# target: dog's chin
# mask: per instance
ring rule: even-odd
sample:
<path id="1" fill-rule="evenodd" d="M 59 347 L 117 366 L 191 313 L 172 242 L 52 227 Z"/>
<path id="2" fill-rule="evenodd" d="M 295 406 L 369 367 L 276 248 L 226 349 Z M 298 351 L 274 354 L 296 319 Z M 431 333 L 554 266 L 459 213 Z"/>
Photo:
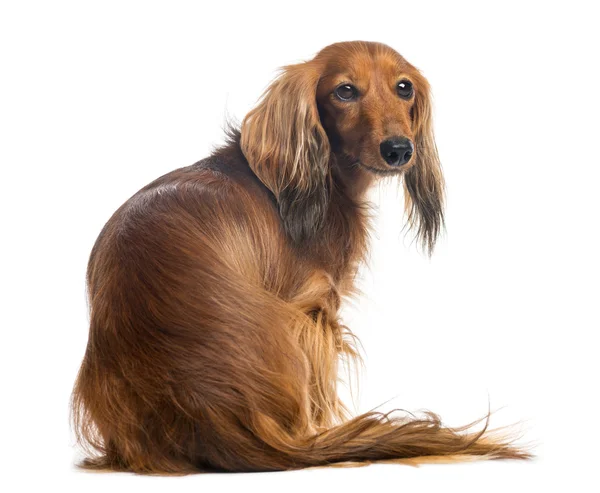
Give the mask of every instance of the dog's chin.
<path id="1" fill-rule="evenodd" d="M 383 168 L 371 166 L 364 163 L 360 161 L 357 161 L 356 164 L 359 168 L 363 169 L 372 174 L 382 176 L 390 176 L 399 175 L 403 171 L 401 167 L 391 167 Z"/>

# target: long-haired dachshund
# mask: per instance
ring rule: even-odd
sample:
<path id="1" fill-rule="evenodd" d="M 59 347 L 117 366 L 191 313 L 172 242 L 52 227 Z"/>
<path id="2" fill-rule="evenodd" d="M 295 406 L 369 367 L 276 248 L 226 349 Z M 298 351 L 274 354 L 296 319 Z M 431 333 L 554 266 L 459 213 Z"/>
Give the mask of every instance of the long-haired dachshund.
<path id="1" fill-rule="evenodd" d="M 356 357 L 352 334 L 337 318 L 342 298 L 352 293 L 357 267 L 366 254 L 369 223 L 365 192 L 382 176 L 397 176 L 403 180 L 408 223 L 429 254 L 443 225 L 444 184 L 433 135 L 428 81 L 409 63 L 385 44 L 349 41 L 328 46 L 309 62 L 285 67 L 241 125 L 240 131 L 230 130 L 227 144 L 195 165 L 173 171 L 144 187 L 117 210 L 100 234 L 90 255 L 87 277 L 91 313 L 89 341 L 73 393 L 73 417 L 77 436 L 90 453 L 82 467 L 153 473 L 183 473 L 204 470 L 243 471 L 285 470 L 343 462 L 366 462 L 428 456 L 506 458 L 526 458 L 528 453 L 496 434 L 443 427 L 436 414 L 406 417 L 372 412 L 350 419 L 336 392 L 338 361 Z"/>

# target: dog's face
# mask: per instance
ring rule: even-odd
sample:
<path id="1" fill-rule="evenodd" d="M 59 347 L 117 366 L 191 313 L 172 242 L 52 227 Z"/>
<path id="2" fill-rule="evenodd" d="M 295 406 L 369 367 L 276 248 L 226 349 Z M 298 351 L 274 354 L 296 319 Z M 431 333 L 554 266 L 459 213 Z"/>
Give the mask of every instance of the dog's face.
<path id="1" fill-rule="evenodd" d="M 322 50 L 313 60 L 286 67 L 265 93 L 261 101 L 244 119 L 241 130 L 241 148 L 252 170 L 276 198 L 284 227 L 295 244 L 315 240 L 326 222 L 332 198 L 332 184 L 358 202 L 363 201 L 364 193 L 376 177 L 382 175 L 402 175 L 405 189 L 405 207 L 410 225 L 425 248 L 430 252 L 443 224 L 443 195 L 444 183 L 434 140 L 428 82 L 418 71 L 391 48 L 383 44 L 358 41 L 333 44 Z"/>
<path id="2" fill-rule="evenodd" d="M 321 122 L 329 138 L 332 150 L 345 165 L 361 167 L 369 172 L 382 175 L 394 174 L 407 170 L 415 164 L 414 111 L 415 102 L 418 92 L 427 89 L 421 86 L 423 77 L 396 52 L 382 45 L 373 44 L 358 47 L 352 44 L 343 43 L 330 46 L 321 52 L 318 57 L 324 67 L 317 88 L 316 96 Z"/>

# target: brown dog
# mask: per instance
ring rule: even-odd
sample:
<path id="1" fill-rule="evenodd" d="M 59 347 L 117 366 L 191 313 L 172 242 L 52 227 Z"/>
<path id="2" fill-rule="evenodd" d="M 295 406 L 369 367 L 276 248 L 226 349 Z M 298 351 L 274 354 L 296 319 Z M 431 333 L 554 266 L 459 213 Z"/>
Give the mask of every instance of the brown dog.
<path id="1" fill-rule="evenodd" d="M 377 43 L 352 42 L 330 45 L 309 62 L 286 67 L 241 125 L 241 132 L 231 130 L 228 143 L 209 158 L 156 179 L 128 200 L 106 224 L 91 253 L 87 276 L 91 314 L 89 342 L 73 395 L 73 416 L 80 441 L 93 450 L 83 467 L 158 473 L 178 473 L 202 470 L 257 471 L 293 469 L 347 461 L 361 462 L 429 456 L 507 458 L 525 458 L 528 454 L 494 435 L 444 428 L 435 414 L 408 418 L 368 413 L 349 420 L 335 390 L 339 357 L 355 358 L 351 334 L 337 319 L 341 298 L 352 293 L 354 276 L 367 248 L 366 190 L 381 176 L 396 175 L 404 181 L 408 222 L 429 254 L 443 225 L 443 179 L 433 137 L 428 83 L 418 71 L 391 48 Z"/>

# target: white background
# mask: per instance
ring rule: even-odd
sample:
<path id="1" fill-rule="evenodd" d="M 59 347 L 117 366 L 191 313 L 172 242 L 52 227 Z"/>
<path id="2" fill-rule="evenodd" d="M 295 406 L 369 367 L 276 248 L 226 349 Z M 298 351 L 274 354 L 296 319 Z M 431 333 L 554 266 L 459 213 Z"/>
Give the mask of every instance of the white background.
<path id="1" fill-rule="evenodd" d="M 597 460 L 598 365 L 597 358 L 599 246 L 598 235 L 599 124 L 598 29 L 591 2 L 383 2 L 253 2 L 2 2 L 0 9 L 0 140 L 2 239 L 1 244 L 1 393 L 0 483 L 18 491 L 34 485 L 70 491 L 143 490 L 210 491 L 245 490 L 302 491 L 374 491 L 412 488 L 416 491 L 531 491 L 548 484 L 588 492 L 599 483 L 589 475 Z M 84 277 L 88 254 L 103 224 L 120 204 L 154 177 L 204 158 L 221 139 L 226 114 L 241 120 L 281 65 L 307 59 L 332 42 L 357 39 L 387 42 L 428 76 L 435 96 L 436 134 L 448 186 L 447 231 L 431 261 L 418 253 L 402 230 L 401 199 L 394 184 L 381 185 L 372 195 L 379 208 L 369 267 L 362 274 L 363 296 L 345 309 L 345 321 L 361 337 L 366 354 L 358 409 L 432 409 L 453 426 L 474 420 L 487 411 L 489 395 L 496 426 L 524 419 L 527 440 L 536 441 L 538 458 L 530 463 L 501 462 L 413 467 L 394 465 L 250 475 L 197 475 L 180 479 L 82 473 L 72 466 L 76 458 L 68 421 L 69 394 L 88 339 Z"/>

